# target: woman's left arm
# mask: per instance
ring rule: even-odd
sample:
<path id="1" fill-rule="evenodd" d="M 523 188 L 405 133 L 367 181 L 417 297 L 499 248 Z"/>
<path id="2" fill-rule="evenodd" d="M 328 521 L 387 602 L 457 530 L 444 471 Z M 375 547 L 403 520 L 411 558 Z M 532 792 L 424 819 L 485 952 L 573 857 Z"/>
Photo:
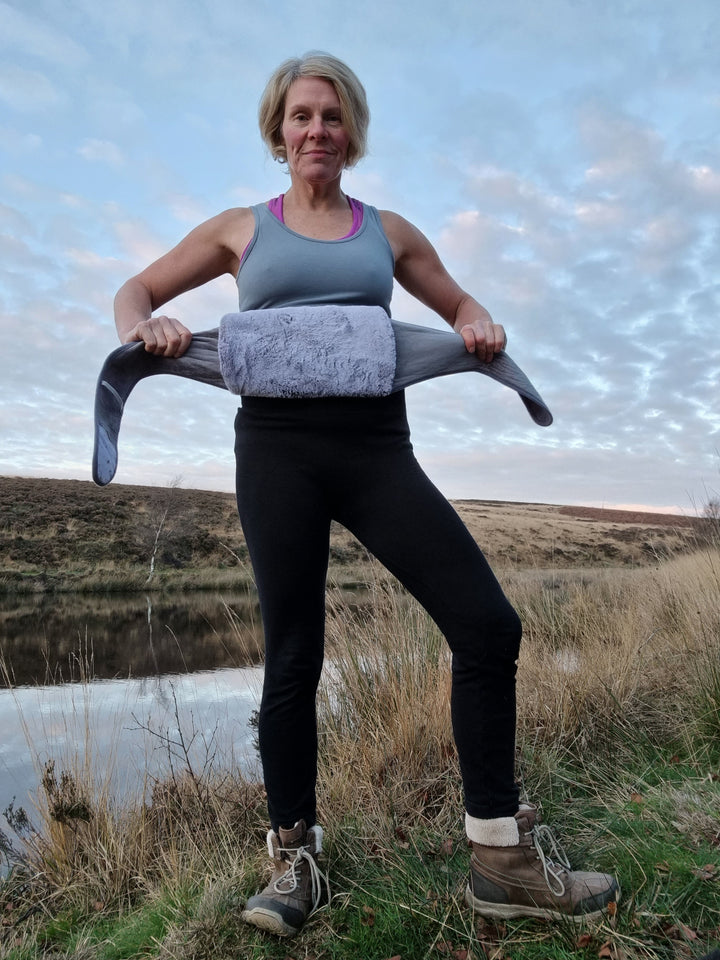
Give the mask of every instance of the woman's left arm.
<path id="1" fill-rule="evenodd" d="M 488 362 L 505 347 L 507 340 L 503 326 L 495 323 L 486 309 L 458 285 L 445 268 L 433 246 L 419 230 L 402 217 L 389 211 L 380 211 L 381 221 L 395 257 L 395 278 L 412 295 L 443 317 L 464 340 L 467 350 Z"/>

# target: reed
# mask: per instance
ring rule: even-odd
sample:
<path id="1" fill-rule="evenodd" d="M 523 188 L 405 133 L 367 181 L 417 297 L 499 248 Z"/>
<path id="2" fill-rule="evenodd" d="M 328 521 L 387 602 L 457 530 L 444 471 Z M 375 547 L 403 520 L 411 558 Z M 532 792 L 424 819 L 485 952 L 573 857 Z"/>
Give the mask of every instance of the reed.
<path id="1" fill-rule="evenodd" d="M 540 589 L 530 581 L 512 583 L 512 595 L 526 627 L 519 677 L 520 730 L 523 741 L 573 745 L 578 749 L 603 750 L 604 745 L 615 747 L 623 732 L 634 731 L 657 743 L 685 741 L 685 747 L 697 743 L 697 722 L 712 720 L 720 635 L 720 571 L 717 551 L 706 550 L 650 568 L 622 572 L 609 570 L 583 573 L 580 577 L 545 580 Z"/>
<path id="2" fill-rule="evenodd" d="M 340 603 L 330 604 L 327 629 L 329 654 L 318 705 L 320 719 L 322 763 L 319 775 L 319 803 L 335 823 L 362 810 L 367 830 L 381 836 L 398 824 L 428 823 L 444 815 L 455 819 L 461 806 L 457 762 L 450 727 L 450 658 L 446 643 L 426 613 L 397 587 L 396 583 L 377 566 L 369 587 L 370 599 L 355 611 Z"/>
<path id="3" fill-rule="evenodd" d="M 34 828 L 10 811 L 25 854 L 1 888 L 8 956 L 30 960 L 49 949 L 62 956 L 259 957 L 410 958 L 436 955 L 557 960 L 578 956 L 644 958 L 677 956 L 682 943 L 710 944 L 720 927 L 717 857 L 720 837 L 720 550 L 712 544 L 696 553 L 637 570 L 511 571 L 502 579 L 526 626 L 518 682 L 518 770 L 529 798 L 543 800 L 546 818 L 557 825 L 570 850 L 592 868 L 617 870 L 626 894 L 619 914 L 597 932 L 526 922 L 493 927 L 472 922 L 461 902 L 467 859 L 462 833 L 462 797 L 449 717 L 450 658 L 444 640 L 426 614 L 377 566 L 369 579 L 370 602 L 350 606 L 330 590 L 328 617 L 328 659 L 318 700 L 321 744 L 318 792 L 336 898 L 309 926 L 297 951 L 240 925 L 237 908 L 263 877 L 265 819 L 262 786 L 245 781 L 211 740 L 200 768 L 190 760 L 191 730 L 167 740 L 168 775 L 147 781 L 139 801 L 118 806 L 90 754 L 74 765 L 45 767 Z"/>
<path id="4" fill-rule="evenodd" d="M 511 573 L 507 590 L 522 616 L 524 629 L 518 684 L 518 737 L 522 769 L 530 776 L 534 759 L 544 752 L 608 756 L 641 737 L 649 743 L 712 753 L 718 731 L 720 628 L 720 566 L 717 552 L 710 550 L 673 560 L 652 569 Z M 359 809 L 372 811 L 372 817 L 428 821 L 458 807 L 457 769 L 449 721 L 450 656 L 436 626 L 382 571 L 376 570 L 369 604 L 356 613 L 343 604 L 330 607 L 328 625 L 330 660 L 320 700 L 323 759 L 321 787 L 329 817 Z"/>

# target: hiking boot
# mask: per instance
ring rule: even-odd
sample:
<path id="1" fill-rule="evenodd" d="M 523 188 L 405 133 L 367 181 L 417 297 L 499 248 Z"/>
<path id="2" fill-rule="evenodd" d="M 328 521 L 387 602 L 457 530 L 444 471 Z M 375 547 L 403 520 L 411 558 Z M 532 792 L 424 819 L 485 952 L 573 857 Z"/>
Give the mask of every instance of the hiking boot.
<path id="1" fill-rule="evenodd" d="M 537 822 L 537 808 L 523 804 L 515 817 L 494 821 L 517 831 L 517 839 L 509 846 L 493 846 L 472 842 L 471 874 L 465 897 L 467 903 L 482 916 L 499 919 L 522 917 L 533 917 L 557 919 L 569 918 L 577 922 L 600 917 L 609 904 L 618 902 L 620 894 L 618 884 L 612 876 L 601 873 L 572 870 L 564 852 L 548 827 Z M 480 821 L 492 825 L 493 821 Z"/>
<path id="2" fill-rule="evenodd" d="M 321 852 L 322 840 L 322 828 L 317 825 L 307 829 L 305 821 L 299 820 L 292 829 L 279 828 L 278 834 L 271 830 L 267 834 L 268 852 L 273 861 L 273 873 L 267 886 L 259 893 L 248 900 L 240 917 L 245 921 L 279 936 L 295 936 L 309 916 L 317 910 L 322 899 L 324 886 L 329 901 L 329 884 L 327 878 L 320 870 L 314 858 Z"/>

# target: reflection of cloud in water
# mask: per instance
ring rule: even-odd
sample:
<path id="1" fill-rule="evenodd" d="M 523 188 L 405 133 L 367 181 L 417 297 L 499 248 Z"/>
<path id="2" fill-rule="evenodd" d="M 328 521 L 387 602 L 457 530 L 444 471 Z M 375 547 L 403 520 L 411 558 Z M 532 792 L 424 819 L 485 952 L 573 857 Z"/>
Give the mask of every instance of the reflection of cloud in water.
<path id="1" fill-rule="evenodd" d="M 20 687 L 0 691 L 0 811 L 15 797 L 17 805 L 25 805 L 36 788 L 43 764 L 54 758 L 57 770 L 84 768 L 87 760 L 99 786 L 106 783 L 115 794 L 137 794 L 147 777 L 161 776 L 169 770 L 168 739 L 176 740 L 181 729 L 193 763 L 200 769 L 210 755 L 219 767 L 237 765 L 255 772 L 257 763 L 250 744 L 252 733 L 247 722 L 258 703 L 262 680 L 262 667 L 246 667 L 128 680 L 117 680 L 49 686 Z"/>

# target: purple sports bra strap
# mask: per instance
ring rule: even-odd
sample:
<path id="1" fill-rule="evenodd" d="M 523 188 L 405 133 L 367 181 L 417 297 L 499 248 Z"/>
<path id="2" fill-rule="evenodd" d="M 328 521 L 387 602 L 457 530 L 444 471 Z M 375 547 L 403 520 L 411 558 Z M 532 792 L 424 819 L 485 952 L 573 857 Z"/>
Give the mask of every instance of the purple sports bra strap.
<path id="1" fill-rule="evenodd" d="M 283 204 L 284 194 L 282 194 L 269 200 L 267 205 L 270 212 L 282 223 L 284 223 L 283 208 Z"/>

